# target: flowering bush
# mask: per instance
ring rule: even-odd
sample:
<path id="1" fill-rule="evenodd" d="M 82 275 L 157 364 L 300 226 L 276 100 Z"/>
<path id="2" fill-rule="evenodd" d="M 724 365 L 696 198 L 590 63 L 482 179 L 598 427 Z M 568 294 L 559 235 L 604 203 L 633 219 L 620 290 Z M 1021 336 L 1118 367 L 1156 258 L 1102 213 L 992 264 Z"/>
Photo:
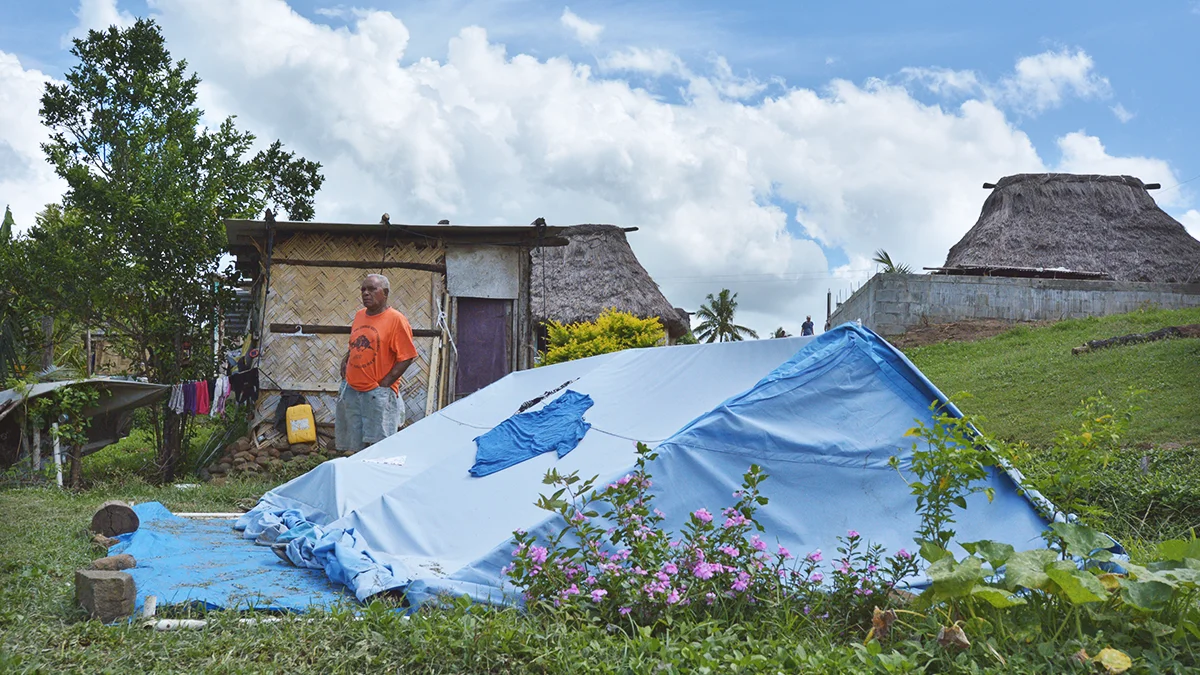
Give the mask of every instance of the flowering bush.
<path id="1" fill-rule="evenodd" d="M 645 625 L 672 613 L 735 613 L 768 603 L 787 603 L 811 617 L 862 625 L 869 622 L 873 607 L 889 605 L 894 585 L 917 570 L 913 556 L 902 550 L 892 557 L 885 557 L 880 546 L 867 544 L 855 530 L 842 537 L 829 579 L 822 571 L 823 553 L 818 549 L 798 560 L 784 546 L 768 544 L 755 517 L 758 508 L 768 503 L 759 486 L 768 476 L 753 464 L 745 474 L 741 489 L 733 493 L 734 504 L 714 513 L 705 508 L 695 510 L 675 540 L 661 525 L 666 515 L 652 506 L 651 480 L 645 466 L 657 456 L 639 443 L 636 471 L 597 490 L 594 479 L 581 480 L 576 473 L 561 475 L 551 469 L 544 481 L 558 488 L 551 496 L 539 498 L 539 507 L 560 514 L 564 527 L 544 542 L 532 534 L 516 531 L 512 563 L 506 569 L 514 584 L 523 589 L 527 605 L 584 608 L 610 621 L 631 620 Z"/>

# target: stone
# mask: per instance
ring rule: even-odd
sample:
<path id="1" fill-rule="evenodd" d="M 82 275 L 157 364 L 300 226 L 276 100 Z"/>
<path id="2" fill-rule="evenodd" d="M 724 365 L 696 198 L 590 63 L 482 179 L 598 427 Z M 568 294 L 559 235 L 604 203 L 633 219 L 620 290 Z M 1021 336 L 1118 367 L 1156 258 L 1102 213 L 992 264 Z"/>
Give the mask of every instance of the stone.
<path id="1" fill-rule="evenodd" d="M 271 443 L 271 447 L 279 450 L 283 450 L 288 449 L 289 445 L 290 445 L 286 436 L 277 436 Z"/>
<path id="2" fill-rule="evenodd" d="M 278 458 L 281 462 L 288 462 L 292 461 L 293 457 L 294 457 L 292 452 L 289 451 L 281 452 Z"/>
<path id="3" fill-rule="evenodd" d="M 91 540 L 94 545 L 107 549 L 121 542 L 119 539 L 108 537 L 102 534 L 95 534 Z"/>
<path id="4" fill-rule="evenodd" d="M 265 455 L 256 458 L 255 463 L 261 466 L 266 466 L 270 464 L 271 458 Z"/>
<path id="5" fill-rule="evenodd" d="M 128 504 L 121 501 L 113 500 L 104 503 L 94 514 L 91 523 L 91 531 L 110 537 L 136 531 L 141 523 L 138 516 Z"/>
<path id="6" fill-rule="evenodd" d="M 76 593 L 76 600 L 90 617 L 99 619 L 105 623 L 110 623 L 120 618 L 130 616 L 135 612 L 136 588 L 132 576 L 125 572 L 117 571 L 77 570 L 75 575 Z"/>
<path id="7" fill-rule="evenodd" d="M 241 437 L 235 441 L 231 446 L 234 453 L 247 450 L 251 448 L 251 442 L 249 438 L 245 437 Z"/>
<path id="8" fill-rule="evenodd" d="M 277 458 L 280 455 L 281 451 L 279 448 L 272 447 L 267 450 L 267 455 L 273 458 Z"/>
<path id="9" fill-rule="evenodd" d="M 88 570 L 114 571 L 119 571 L 132 568 L 136 566 L 136 561 L 133 556 L 126 554 L 121 554 L 97 559 L 88 565 Z"/>
<path id="10" fill-rule="evenodd" d="M 201 481 L 206 482 L 210 480 L 212 475 L 210 471 L 205 468 L 201 468 L 198 472 L 198 477 Z"/>
<path id="11" fill-rule="evenodd" d="M 254 455 L 248 451 L 238 452 L 234 457 L 235 461 L 239 460 L 246 461 L 253 459 Z"/>
<path id="12" fill-rule="evenodd" d="M 226 462 L 222 462 L 212 471 L 215 473 L 227 473 L 230 469 L 232 465 Z"/>
<path id="13" fill-rule="evenodd" d="M 292 444 L 289 449 L 294 455 L 301 454 L 307 454 L 317 451 L 317 443 L 298 443 L 296 444 Z"/>

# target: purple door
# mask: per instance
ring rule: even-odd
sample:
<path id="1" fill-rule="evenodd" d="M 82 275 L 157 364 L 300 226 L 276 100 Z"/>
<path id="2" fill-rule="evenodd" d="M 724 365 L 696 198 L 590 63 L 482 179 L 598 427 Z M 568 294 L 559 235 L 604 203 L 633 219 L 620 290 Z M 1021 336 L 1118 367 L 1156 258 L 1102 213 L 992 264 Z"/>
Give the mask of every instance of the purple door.
<path id="1" fill-rule="evenodd" d="M 455 389 L 455 398 L 461 398 L 501 378 L 509 372 L 508 359 L 509 348 L 508 341 L 509 325 L 508 312 L 509 300 L 484 299 L 459 297 L 457 301 L 457 315 L 456 324 L 458 356 Z"/>

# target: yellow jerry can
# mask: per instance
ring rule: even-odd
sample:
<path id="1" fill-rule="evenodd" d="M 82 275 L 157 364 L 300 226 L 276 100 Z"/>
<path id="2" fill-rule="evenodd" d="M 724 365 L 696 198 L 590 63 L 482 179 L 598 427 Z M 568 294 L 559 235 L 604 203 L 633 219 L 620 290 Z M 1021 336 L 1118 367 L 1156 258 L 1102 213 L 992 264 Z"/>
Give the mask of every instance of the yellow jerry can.
<path id="1" fill-rule="evenodd" d="M 302 404 L 286 408 L 287 434 L 289 444 L 316 442 L 317 438 L 316 425 L 311 406 L 307 404 Z"/>

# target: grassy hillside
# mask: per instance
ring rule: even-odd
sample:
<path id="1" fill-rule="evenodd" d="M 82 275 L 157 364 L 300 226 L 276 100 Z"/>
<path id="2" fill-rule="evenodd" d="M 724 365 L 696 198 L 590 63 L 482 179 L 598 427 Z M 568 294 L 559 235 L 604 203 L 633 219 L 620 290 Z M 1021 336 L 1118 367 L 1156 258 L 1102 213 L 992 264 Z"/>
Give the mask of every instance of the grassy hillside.
<path id="1" fill-rule="evenodd" d="M 1082 399 L 1102 391 L 1117 400 L 1131 387 L 1147 391 L 1126 441 L 1130 443 L 1200 442 L 1200 339 L 1177 339 L 1107 349 L 1076 356 L 1070 350 L 1086 341 L 1155 330 L 1166 326 L 1200 323 L 1200 309 L 1170 311 L 1150 310 L 1108 317 L 1065 321 L 1039 328 L 1019 327 L 997 336 L 974 342 L 949 342 L 905 350 L 908 356 L 945 394 L 955 399 L 962 391 L 971 394 L 959 404 L 965 412 L 986 417 L 986 429 L 998 437 L 1044 447 L 1052 441 L 1056 430 L 1075 427 L 1071 414 Z"/>

